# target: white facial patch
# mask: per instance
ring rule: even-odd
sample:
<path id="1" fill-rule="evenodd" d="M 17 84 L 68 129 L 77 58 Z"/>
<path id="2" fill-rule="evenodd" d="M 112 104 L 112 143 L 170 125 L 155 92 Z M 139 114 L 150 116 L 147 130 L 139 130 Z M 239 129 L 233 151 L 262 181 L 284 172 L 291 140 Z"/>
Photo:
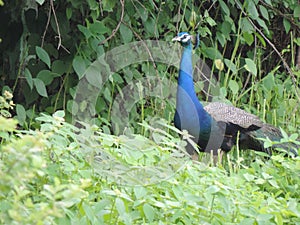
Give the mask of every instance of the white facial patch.
<path id="1" fill-rule="evenodd" d="M 191 36 L 187 34 L 184 34 L 181 38 L 181 42 L 186 43 L 191 40 Z"/>

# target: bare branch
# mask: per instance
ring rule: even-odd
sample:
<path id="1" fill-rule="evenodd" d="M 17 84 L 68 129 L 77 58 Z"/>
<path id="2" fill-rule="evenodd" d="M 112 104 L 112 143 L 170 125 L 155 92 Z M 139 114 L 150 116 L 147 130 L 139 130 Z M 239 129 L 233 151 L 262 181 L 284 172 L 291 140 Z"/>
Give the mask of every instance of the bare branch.
<path id="1" fill-rule="evenodd" d="M 118 31 L 123 20 L 125 8 L 124 3 L 125 0 L 120 0 L 121 6 L 122 6 L 121 11 L 121 15 L 120 20 L 116 27 L 112 32 L 112 34 L 104 40 L 97 45 L 102 45 L 112 38 L 116 33 Z"/>

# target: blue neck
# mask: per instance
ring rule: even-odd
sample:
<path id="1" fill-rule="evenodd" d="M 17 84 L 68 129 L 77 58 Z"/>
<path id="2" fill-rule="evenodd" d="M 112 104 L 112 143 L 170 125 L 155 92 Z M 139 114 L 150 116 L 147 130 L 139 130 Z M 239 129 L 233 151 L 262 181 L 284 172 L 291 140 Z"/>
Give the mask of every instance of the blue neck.
<path id="1" fill-rule="evenodd" d="M 184 51 L 183 51 L 180 64 L 180 68 L 178 81 L 178 85 L 185 89 L 189 94 L 191 96 L 196 96 L 194 89 L 193 76 L 192 57 L 192 49 L 191 45 L 187 45 L 189 46 L 184 47 Z"/>
<path id="2" fill-rule="evenodd" d="M 211 116 L 204 110 L 203 106 L 198 99 L 194 89 L 193 75 L 192 56 L 192 48 L 191 44 L 184 47 L 180 64 L 180 68 L 178 81 L 177 98 L 177 106 L 176 104 L 177 111 L 184 111 L 185 113 L 181 115 L 185 117 L 180 119 L 183 123 L 182 119 L 191 125 L 196 122 L 188 118 L 194 118 L 196 111 L 198 119 L 198 123 L 200 126 L 200 132 L 206 130 L 210 129 L 211 123 Z M 190 109 L 195 109 L 194 111 Z"/>

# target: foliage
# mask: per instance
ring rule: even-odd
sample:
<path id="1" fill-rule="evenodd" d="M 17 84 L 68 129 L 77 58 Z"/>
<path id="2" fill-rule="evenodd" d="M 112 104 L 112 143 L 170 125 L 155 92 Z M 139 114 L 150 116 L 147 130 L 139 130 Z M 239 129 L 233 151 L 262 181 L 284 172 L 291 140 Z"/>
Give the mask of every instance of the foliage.
<path id="1" fill-rule="evenodd" d="M 149 89 L 154 85 L 162 85 L 161 90 L 172 90 L 172 81 L 176 82 L 176 69 L 171 65 L 177 65 L 171 59 L 174 52 L 163 49 L 161 55 L 157 57 L 153 51 L 157 46 L 147 44 L 149 40 L 159 40 L 168 43 L 177 31 L 190 29 L 201 34 L 200 50 L 196 52 L 212 70 L 205 75 L 210 77 L 210 82 L 198 79 L 198 85 L 207 89 L 205 98 L 211 101 L 210 95 L 223 99 L 229 99 L 236 105 L 258 114 L 268 122 L 277 123 L 284 127 L 288 123 L 295 127 L 300 122 L 290 116 L 297 109 L 296 105 L 299 99 L 294 91 L 300 74 L 294 69 L 295 48 L 299 43 L 299 6 L 295 0 L 280 1 L 276 0 L 268 1 L 247 0 L 242 3 L 235 0 L 202 1 L 198 3 L 194 1 L 168 2 L 154 1 L 143 3 L 139 1 L 107 0 L 100 1 L 92 0 L 85 2 L 71 0 L 65 1 L 27 1 L 7 2 L 0 9 L 0 15 L 4 22 L 0 34 L 2 40 L 1 49 L 1 86 L 12 91 L 18 104 L 17 117 L 25 128 L 38 126 L 33 119 L 41 112 L 53 113 L 58 109 L 66 110 L 66 118 L 69 122 L 75 119 L 84 120 L 83 114 L 88 110 L 93 118 L 92 122 L 100 126 L 107 126 L 107 131 L 112 130 L 111 122 L 120 119 L 113 112 L 113 106 L 118 96 L 127 97 L 125 92 L 129 86 L 136 94 L 133 105 L 129 109 L 125 107 L 131 124 L 136 131 L 135 123 L 150 120 L 153 115 L 170 120 L 174 107 L 174 96 L 170 93 L 160 93 L 155 96 L 148 92 L 146 96 L 138 96 L 138 83 L 143 78 L 156 78 L 154 82 L 144 86 Z M 102 78 L 91 79 L 87 73 L 100 57 L 101 62 L 96 69 Z M 284 59 L 291 68 L 295 77 L 285 72 L 285 66 L 281 66 Z M 79 92 L 82 81 L 87 94 L 83 96 Z M 137 41 L 144 41 L 145 48 L 140 45 L 131 45 Z M 115 50 L 124 46 L 123 55 Z M 283 58 L 278 57 L 277 51 Z"/>
<path id="2" fill-rule="evenodd" d="M 180 50 L 169 43 L 177 32 L 190 29 L 192 33 L 200 33 L 201 43 L 195 54 L 195 61 L 205 77 L 195 71 L 196 90 L 202 100 L 220 100 L 228 102 L 254 113 L 264 120 L 288 131 L 283 141 L 296 141 L 299 124 L 299 73 L 295 64 L 296 47 L 300 47 L 299 34 L 299 5 L 296 0 L 264 0 L 168 1 L 70 0 L 0 1 L 0 19 L 2 23 L 0 31 L 0 85 L 3 97 L 0 97 L 0 220 L 0 224 L 296 224 L 300 223 L 299 183 L 300 159 L 285 158 L 279 154 L 266 161 L 257 153 L 241 153 L 237 150 L 227 155 L 226 162 L 213 167 L 208 163 L 191 162 L 183 150 L 185 142 L 178 138 L 178 131 L 170 125 L 174 112 L 177 69 Z"/>
<path id="3" fill-rule="evenodd" d="M 143 124 L 151 138 L 135 135 L 130 137 L 105 134 L 95 126 L 91 127 L 85 123 L 85 128 L 79 129 L 65 122 L 63 111 L 58 111 L 53 116 L 43 115 L 37 119 L 41 122 L 41 129 L 34 131 L 21 131 L 13 130 L 16 134 L 1 148 L 0 169 L 0 224 L 7 224 L 197 224 L 296 224 L 300 222 L 299 185 L 300 160 L 285 158 L 281 155 L 273 156 L 271 160 L 264 162 L 258 158 L 248 166 L 237 168 L 231 163 L 231 172 L 221 166 L 211 167 L 202 163 L 193 163 L 184 154 L 179 139 L 173 137 L 164 131 L 168 126 L 163 122 L 156 128 Z M 1 129 L 11 135 L 12 130 L 10 126 L 6 126 Z"/>
<path id="4" fill-rule="evenodd" d="M 2 116 L 7 118 L 11 117 L 11 113 L 8 111 L 13 109 L 14 104 L 12 100 L 13 96 L 9 91 L 4 91 L 3 96 L 0 96 L 0 116 Z"/>

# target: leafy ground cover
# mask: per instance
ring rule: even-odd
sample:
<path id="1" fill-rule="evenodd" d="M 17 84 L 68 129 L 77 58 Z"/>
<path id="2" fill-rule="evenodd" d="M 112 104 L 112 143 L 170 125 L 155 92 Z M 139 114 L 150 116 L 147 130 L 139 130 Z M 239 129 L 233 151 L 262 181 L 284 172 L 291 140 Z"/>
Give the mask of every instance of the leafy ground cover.
<path id="1" fill-rule="evenodd" d="M 77 128 L 64 121 L 64 111 L 58 111 L 53 116 L 43 115 L 36 119 L 42 124 L 39 130 L 21 131 L 16 129 L 17 121 L 0 117 L 2 139 L 0 161 L 0 224 L 7 224 L 200 224 L 300 224 L 300 187 L 300 158 L 286 158 L 281 155 L 274 155 L 269 161 L 258 155 L 254 155 L 253 161 L 246 163 L 242 155 L 238 159 L 229 154 L 225 163 L 212 166 L 208 163 L 191 162 L 182 150 L 182 141 L 171 135 L 162 127 L 163 121 L 156 128 L 143 124 L 148 137 L 139 135 L 117 136 L 103 133 L 98 127 L 82 124 L 82 128 Z"/>

